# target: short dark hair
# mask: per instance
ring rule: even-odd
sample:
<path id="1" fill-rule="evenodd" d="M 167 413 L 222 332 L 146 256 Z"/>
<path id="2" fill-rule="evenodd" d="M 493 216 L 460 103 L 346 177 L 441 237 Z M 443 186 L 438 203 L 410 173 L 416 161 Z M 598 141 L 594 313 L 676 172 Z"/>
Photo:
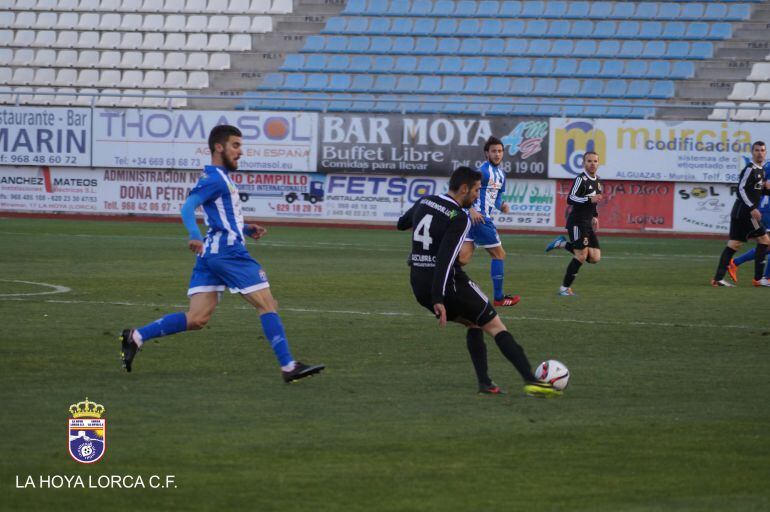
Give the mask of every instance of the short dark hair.
<path id="1" fill-rule="evenodd" d="M 212 154 L 215 152 L 215 144 L 225 144 L 230 136 L 242 137 L 242 133 L 237 127 L 230 125 L 217 125 L 211 131 L 208 140 L 209 148 Z"/>
<path id="2" fill-rule="evenodd" d="M 489 151 L 489 148 L 494 145 L 500 145 L 504 147 L 504 145 L 502 141 L 496 137 L 494 136 L 490 136 L 487 140 L 484 146 L 484 150 L 485 152 Z"/>
<path id="3" fill-rule="evenodd" d="M 474 183 L 482 179 L 482 173 L 467 166 L 460 166 L 452 174 L 449 181 L 449 190 L 455 192 L 459 190 L 462 185 L 466 184 L 470 187 L 473 187 Z"/>
<path id="4" fill-rule="evenodd" d="M 765 142 L 763 141 L 758 140 L 752 144 L 752 150 L 757 146 L 766 146 Z"/>
<path id="5" fill-rule="evenodd" d="M 590 155 L 592 154 L 597 156 L 598 159 L 598 153 L 594 151 L 586 151 L 583 156 L 584 158 L 588 155 Z"/>

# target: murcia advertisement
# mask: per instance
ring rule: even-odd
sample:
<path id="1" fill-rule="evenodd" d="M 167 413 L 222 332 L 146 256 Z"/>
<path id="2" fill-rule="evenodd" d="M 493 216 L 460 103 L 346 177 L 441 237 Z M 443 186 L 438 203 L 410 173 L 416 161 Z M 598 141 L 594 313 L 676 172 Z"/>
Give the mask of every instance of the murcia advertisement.
<path id="1" fill-rule="evenodd" d="M 210 130 L 221 123 L 237 126 L 243 134 L 243 154 L 239 162 L 239 171 L 251 171 L 307 172 L 315 170 L 317 139 L 317 113 L 260 112 L 256 111 L 240 112 L 131 109 L 95 109 L 93 135 L 93 167 L 200 169 L 211 160 L 207 141 Z"/>
<path id="2" fill-rule="evenodd" d="M 598 119 L 573 119 L 551 118 L 550 123 L 550 135 L 548 176 L 552 178 L 571 178 L 582 172 L 583 155 L 587 151 L 595 151 L 599 156 L 601 177 L 606 180 L 672 181 L 710 183 L 736 183 L 746 155 L 750 154 L 752 141 L 767 139 L 768 129 L 767 124 L 693 121 L 676 122 L 672 121 Z"/>
<path id="3" fill-rule="evenodd" d="M 547 119 L 494 117 L 459 117 L 346 114 L 333 115 L 328 114 L 321 117 L 319 158 L 318 167 L 319 172 L 348 174 L 352 173 L 421 176 L 427 175 L 448 177 L 454 169 L 463 165 L 478 168 L 485 160 L 483 145 L 492 134 L 503 141 L 505 154 L 501 168 L 511 177 L 546 177 L 548 125 Z"/>

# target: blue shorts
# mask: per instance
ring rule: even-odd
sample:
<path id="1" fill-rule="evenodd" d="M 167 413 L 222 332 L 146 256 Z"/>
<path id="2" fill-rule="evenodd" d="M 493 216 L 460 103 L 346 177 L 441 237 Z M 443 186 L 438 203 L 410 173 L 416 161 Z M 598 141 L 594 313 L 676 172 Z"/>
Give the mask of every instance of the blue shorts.
<path id="1" fill-rule="evenodd" d="M 204 257 L 198 256 L 192 272 L 187 295 L 191 296 L 198 293 L 209 292 L 222 292 L 227 286 L 231 293 L 237 293 L 246 294 L 269 287 L 269 283 L 266 274 L 257 261 L 253 259 L 245 248 L 237 246 L 216 254 L 207 253 Z"/>
<path id="2" fill-rule="evenodd" d="M 762 211 L 762 224 L 767 228 L 765 229 L 770 230 L 770 211 Z"/>
<path id="3" fill-rule="evenodd" d="M 476 247 L 489 248 L 501 246 L 501 242 L 496 227 L 491 219 L 485 218 L 483 223 L 480 222 L 472 225 L 467 236 L 466 235 L 465 241 L 473 241 Z"/>

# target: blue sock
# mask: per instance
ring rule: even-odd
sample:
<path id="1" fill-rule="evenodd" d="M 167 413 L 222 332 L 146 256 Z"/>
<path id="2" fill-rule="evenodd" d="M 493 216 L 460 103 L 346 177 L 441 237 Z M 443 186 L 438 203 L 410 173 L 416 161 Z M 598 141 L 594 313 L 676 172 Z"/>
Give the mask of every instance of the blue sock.
<path id="1" fill-rule="evenodd" d="M 494 295 L 494 300 L 502 300 L 504 296 L 503 288 L 504 278 L 504 260 L 500 259 L 491 259 L 491 268 L 490 273 L 493 285 Z"/>
<path id="2" fill-rule="evenodd" d="M 180 312 L 169 314 L 143 327 L 137 329 L 142 338 L 142 341 L 145 342 L 150 339 L 170 335 L 187 330 L 187 322 L 185 313 Z"/>
<path id="3" fill-rule="evenodd" d="M 739 266 L 744 263 L 748 261 L 753 261 L 756 250 L 754 247 L 745 253 L 737 257 L 733 260 L 735 264 Z"/>
<path id="4" fill-rule="evenodd" d="M 288 365 L 294 360 L 290 352 L 284 329 L 279 316 L 277 313 L 272 312 L 261 315 L 260 318 L 265 336 L 272 347 L 277 359 L 282 367 Z"/>

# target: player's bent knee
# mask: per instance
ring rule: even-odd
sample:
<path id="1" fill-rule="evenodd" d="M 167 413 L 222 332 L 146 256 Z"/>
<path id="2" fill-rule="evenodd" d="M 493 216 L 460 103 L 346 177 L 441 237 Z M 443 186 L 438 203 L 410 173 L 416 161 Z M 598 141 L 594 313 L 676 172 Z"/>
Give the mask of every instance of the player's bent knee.
<path id="1" fill-rule="evenodd" d="M 199 330 L 206 326 L 210 319 L 210 315 L 193 315 L 187 314 L 187 330 Z"/>

